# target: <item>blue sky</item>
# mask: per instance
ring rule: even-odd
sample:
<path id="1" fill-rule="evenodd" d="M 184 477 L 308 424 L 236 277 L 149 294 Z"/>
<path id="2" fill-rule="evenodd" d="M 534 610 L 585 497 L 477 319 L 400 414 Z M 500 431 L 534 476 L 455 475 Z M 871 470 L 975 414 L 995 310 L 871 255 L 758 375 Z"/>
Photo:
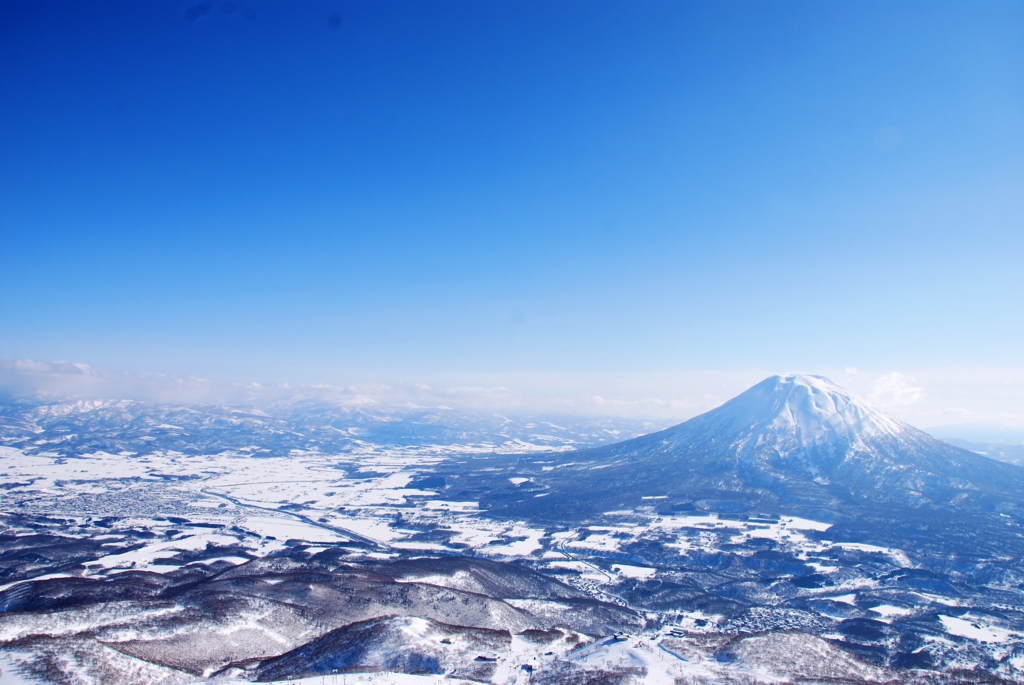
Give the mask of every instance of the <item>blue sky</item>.
<path id="1" fill-rule="evenodd" d="M 273 2 L 5 2 L 0 23 L 0 357 L 79 361 L 110 369 L 197 375 L 226 381 L 327 382 L 547 378 L 546 385 L 582 378 L 664 378 L 673 374 L 870 369 L 875 374 L 984 367 L 993 379 L 1024 366 L 1024 5 L 1013 2 Z"/>

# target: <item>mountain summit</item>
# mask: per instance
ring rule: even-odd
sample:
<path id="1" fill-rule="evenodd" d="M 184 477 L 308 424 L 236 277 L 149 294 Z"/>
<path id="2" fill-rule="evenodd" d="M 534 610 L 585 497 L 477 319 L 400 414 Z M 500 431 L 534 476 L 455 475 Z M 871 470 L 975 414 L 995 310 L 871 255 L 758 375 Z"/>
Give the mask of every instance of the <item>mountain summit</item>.
<path id="1" fill-rule="evenodd" d="M 956 449 L 914 428 L 855 398 L 847 391 L 824 377 L 805 375 L 771 376 L 719 407 L 673 428 L 639 439 L 632 444 L 643 449 L 657 448 L 659 441 L 663 449 L 679 452 L 684 459 L 691 455 L 702 455 L 711 461 L 731 463 L 791 477 L 806 476 L 823 483 L 837 473 L 857 470 L 876 478 L 889 474 L 916 472 L 920 468 L 929 474 L 961 469 L 968 462 L 979 462 L 975 455 Z"/>
<path id="2" fill-rule="evenodd" d="M 910 427 L 855 399 L 845 390 L 824 377 L 805 375 L 771 376 L 718 408 L 679 427 L 712 427 L 736 434 L 746 442 L 756 437 L 758 443 L 774 443 L 783 453 L 823 444 L 849 442 L 852 446 L 859 437 L 875 438 L 880 436 L 899 437 Z"/>

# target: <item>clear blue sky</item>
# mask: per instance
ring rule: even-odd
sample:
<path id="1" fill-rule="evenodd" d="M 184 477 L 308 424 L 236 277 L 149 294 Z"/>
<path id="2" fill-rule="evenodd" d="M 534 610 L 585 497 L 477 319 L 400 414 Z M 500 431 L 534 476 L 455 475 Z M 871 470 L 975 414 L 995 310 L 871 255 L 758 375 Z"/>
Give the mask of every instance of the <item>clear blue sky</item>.
<path id="1" fill-rule="evenodd" d="M 670 370 L 1020 366 L 1024 337 L 1024 8 L 1021 2 L 663 2 L 454 1 L 294 2 L 6 2 L 0 11 L 0 358 L 69 359 L 108 368 L 294 382 L 490 373 L 655 373 Z"/>

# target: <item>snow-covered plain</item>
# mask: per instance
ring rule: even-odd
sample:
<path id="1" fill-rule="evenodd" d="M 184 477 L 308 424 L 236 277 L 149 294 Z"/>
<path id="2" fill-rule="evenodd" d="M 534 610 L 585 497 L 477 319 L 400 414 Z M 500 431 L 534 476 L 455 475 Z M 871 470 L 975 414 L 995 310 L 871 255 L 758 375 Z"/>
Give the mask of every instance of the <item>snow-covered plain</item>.
<path id="1" fill-rule="evenodd" d="M 85 524 L 91 519 L 113 517 L 112 530 L 142 528 L 162 534 L 150 543 L 127 552 L 117 551 L 91 562 L 89 574 L 106 575 L 129 569 L 172 569 L 180 552 L 198 551 L 209 546 L 240 547 L 259 557 L 283 548 L 289 540 L 315 544 L 332 544 L 355 540 L 371 541 L 378 553 L 393 555 L 409 551 L 471 553 L 498 559 L 529 558 L 541 566 L 601 554 L 621 553 L 627 544 L 647 538 L 669 538 L 668 545 L 677 548 L 680 556 L 713 552 L 722 545 L 764 538 L 809 560 L 848 548 L 887 556 L 899 566 L 912 565 L 904 551 L 808 537 L 807 532 L 827 532 L 830 524 L 793 517 L 764 522 L 724 519 L 714 514 L 665 516 L 642 510 L 606 513 L 607 524 L 573 528 L 539 528 L 521 520 L 496 520 L 480 515 L 480 503 L 446 501 L 434 490 L 409 485 L 419 478 L 429 477 L 444 455 L 437 447 L 430 450 L 379 448 L 345 454 L 294 453 L 286 457 L 255 458 L 245 452 L 186 457 L 172 452 L 141 457 L 100 453 L 73 459 L 25 454 L 14 448 L 1 448 L 0 469 L 8 486 L 6 499 L 24 514 L 59 515 Z M 648 577 L 654 570 L 623 558 L 618 574 L 627 577 Z"/>
<path id="2" fill-rule="evenodd" d="M 128 529 L 143 529 L 157 534 L 145 544 L 126 551 L 111 543 L 111 553 L 87 564 L 87 576 L 108 577 L 130 570 L 168 571 L 190 564 L 188 553 L 217 548 L 233 550 L 215 558 L 233 564 L 278 551 L 290 544 L 329 545 L 358 540 L 373 543 L 367 554 L 383 558 L 412 553 L 461 553 L 499 559 L 526 559 L 536 568 L 605 599 L 614 595 L 620 583 L 658 578 L 659 569 L 629 556 L 628 547 L 642 540 L 658 540 L 677 551 L 681 562 L 753 540 L 770 540 L 776 549 L 791 552 L 833 581 L 803 590 L 805 596 L 852 609 L 879 587 L 873 574 L 858 575 L 836 565 L 835 557 L 847 549 L 876 557 L 895 568 L 914 566 L 905 550 L 827 540 L 830 524 L 786 515 L 775 520 L 738 520 L 713 514 L 659 515 L 650 508 L 605 513 L 605 522 L 573 528 L 541 528 L 519 520 L 496 520 L 480 515 L 480 502 L 446 501 L 434 490 L 412 484 L 429 476 L 446 455 L 440 448 L 408 449 L 376 447 L 345 454 L 294 453 L 286 457 L 255 458 L 244 451 L 198 457 L 162 452 L 139 458 L 129 454 L 98 453 L 75 459 L 25 454 L 15 448 L 0 449 L 0 470 L 9 486 L 4 500 L 23 514 L 56 515 L 79 523 L 83 532 L 94 520 L 108 516 L 111 536 Z M 948 634 L 981 642 L 1016 640 L 1019 635 L 992 623 L 978 629 L 961 618 L 942 616 L 942 624 Z M 669 611 L 658 619 L 681 630 L 712 630 L 724 627 L 726 620 L 713 614 Z M 876 604 L 872 613 L 885 623 L 914 613 L 915 609 Z M 956 601 L 922 591 L 918 596 L 919 606 Z M 839 610 L 837 620 L 849 614 Z"/>
<path id="3" fill-rule="evenodd" d="M 1024 678 L 1024 629 L 1019 589 L 1010 575 L 993 572 L 969 590 L 989 603 L 982 612 L 963 591 L 930 571 L 919 551 L 846 538 L 829 522 L 789 515 L 741 514 L 692 504 L 688 510 L 674 509 L 667 496 L 642 489 L 638 506 L 582 517 L 573 525 L 498 516 L 471 488 L 458 488 L 459 470 L 439 468 L 458 458 L 530 501 L 556 493 L 542 474 L 567 472 L 575 463 L 535 456 L 540 467 L 529 473 L 509 459 L 496 468 L 493 454 L 536 453 L 550 448 L 513 439 L 500 444 L 381 445 L 355 439 L 343 450 L 293 448 L 285 451 L 239 448 L 184 453 L 173 449 L 61 451 L 57 437 L 28 448 L 0 447 L 6 533 L 13 536 L 50 532 L 92 543 L 91 557 L 80 567 L 54 571 L 53 564 L 28 562 L 0 588 L 13 602 L 33 589 L 32 581 L 67 578 L 122 579 L 137 571 L 184 574 L 201 565 L 214 574 L 268 556 L 346 548 L 346 560 L 394 560 L 446 555 L 514 562 L 558 579 L 592 599 L 641 612 L 646 628 L 627 635 L 590 635 L 585 647 L 540 645 L 513 633 L 509 647 L 493 657 L 492 683 L 524 683 L 543 673 L 549 682 L 584 682 L 603 671 L 619 683 L 786 682 L 796 676 L 844 682 L 886 681 L 893 674 L 850 654 L 879 654 L 890 647 L 947 666 L 970 669 L 983 662 L 987 671 L 1015 680 Z M 772 387 L 785 396 L 784 412 L 759 425 L 744 445 L 779 444 L 796 459 L 819 443 L 840 439 L 849 460 L 870 460 L 870 440 L 904 438 L 909 428 L 862 407 L 821 379 L 785 378 Z M 95 617 L 87 613 L 58 612 L 38 617 L 37 624 L 60 636 L 89 632 Z M 518 595 L 500 597 L 508 611 L 520 610 L 556 621 L 567 605 L 559 601 Z M 445 678 L 383 673 L 308 678 L 300 682 L 433 683 Z M 723 411 L 724 422 L 746 431 L 747 403 L 766 404 L 764 388 Z M 24 623 L 0 621 L 0 641 L 12 644 L 28 636 Z M 152 671 L 138 682 L 184 683 L 179 672 Z M 612 460 L 595 465 L 582 460 L 578 465 L 607 479 Z M 418 576 L 417 582 L 449 588 L 452 576 Z M 70 682 L 95 682 L 69 660 Z M 122 642 L 136 639 L 131 626 L 109 633 Z M 174 433 L 179 424 L 163 420 L 152 429 Z M 680 441 L 702 425 L 679 429 Z M 240 633 L 247 628 L 239 622 L 224 629 Z M 6 659 L 17 664 L 21 657 L 13 649 Z M 272 629 L 259 638 L 275 642 Z"/>

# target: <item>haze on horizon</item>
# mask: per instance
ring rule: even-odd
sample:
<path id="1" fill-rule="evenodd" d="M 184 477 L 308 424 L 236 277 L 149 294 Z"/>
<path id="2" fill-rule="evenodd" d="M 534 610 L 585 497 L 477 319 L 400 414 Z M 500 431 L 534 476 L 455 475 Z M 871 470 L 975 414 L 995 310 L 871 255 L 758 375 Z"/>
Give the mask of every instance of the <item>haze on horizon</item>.
<path id="1" fill-rule="evenodd" d="M 419 392 L 472 406 L 541 408 L 681 419 L 703 412 L 774 372 L 824 374 L 917 426 L 988 423 L 1024 428 L 1024 6 L 1013 2 L 558 3 L 536 2 L 236 2 L 10 2 L 0 20 L 0 360 L 45 360 L 36 372 L 5 362 L 0 387 L 27 391 L 72 380 L 45 370 L 57 359 L 88 364 L 107 378 L 207 379 L 219 388 L 244 383 L 356 386 L 383 397 Z"/>

